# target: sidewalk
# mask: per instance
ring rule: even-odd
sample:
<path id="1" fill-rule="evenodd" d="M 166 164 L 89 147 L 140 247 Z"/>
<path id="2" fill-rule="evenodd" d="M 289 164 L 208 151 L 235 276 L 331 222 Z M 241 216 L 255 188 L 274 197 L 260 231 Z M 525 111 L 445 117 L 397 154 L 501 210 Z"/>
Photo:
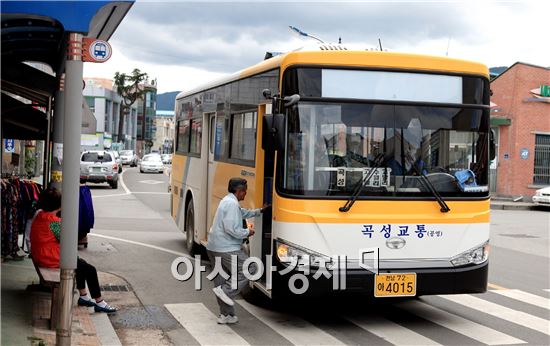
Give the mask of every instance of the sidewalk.
<path id="1" fill-rule="evenodd" d="M 1 345 L 55 345 L 56 331 L 49 329 L 50 299 L 51 293 L 40 290 L 38 286 L 39 280 L 32 263 L 30 259 L 26 258 L 22 261 L 6 261 L 1 264 L 1 301 L 2 305 L 1 316 Z M 73 305 L 71 344 L 76 345 L 94 346 L 99 345 L 168 344 L 158 333 L 145 331 L 141 333 L 133 333 L 122 329 L 115 331 L 108 315 L 103 313 L 95 313 L 93 308 L 79 307 L 76 303 L 77 293 Z M 108 273 L 98 272 L 99 279 L 102 289 L 102 293 L 108 303 L 123 309 L 141 306 L 141 303 L 125 280 L 119 277 Z"/>

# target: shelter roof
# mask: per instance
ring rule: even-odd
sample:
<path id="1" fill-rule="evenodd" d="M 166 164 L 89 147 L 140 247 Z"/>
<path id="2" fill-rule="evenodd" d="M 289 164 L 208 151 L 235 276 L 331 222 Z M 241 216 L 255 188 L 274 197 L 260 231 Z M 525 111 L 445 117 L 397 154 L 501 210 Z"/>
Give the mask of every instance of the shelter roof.
<path id="1" fill-rule="evenodd" d="M 65 55 L 68 33 L 73 32 L 80 33 L 87 37 L 105 40 L 109 39 L 135 1 L 2 1 L 1 10 L 1 65 L 2 101 L 6 100 L 4 93 L 19 96 L 31 102 L 36 106 L 49 107 L 51 98 L 59 88 L 60 80 L 65 68 Z M 19 128 L 3 128 L 4 138 L 15 138 L 23 132 L 25 119 L 32 123 L 35 119 L 27 116 L 17 121 Z M 28 65 L 27 62 L 34 62 L 48 65 L 54 73 L 50 74 Z M 7 125 L 4 121 L 4 103 L 2 109 L 2 126 Z M 19 107 L 9 107 L 10 111 L 23 109 Z M 31 127 L 38 126 L 41 122 L 37 120 Z M 27 131 L 25 136 L 31 133 Z"/>

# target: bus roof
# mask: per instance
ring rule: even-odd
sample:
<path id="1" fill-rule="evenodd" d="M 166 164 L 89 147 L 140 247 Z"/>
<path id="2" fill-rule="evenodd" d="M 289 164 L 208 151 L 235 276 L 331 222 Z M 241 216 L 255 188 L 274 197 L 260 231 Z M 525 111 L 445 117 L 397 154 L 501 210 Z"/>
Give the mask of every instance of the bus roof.
<path id="1" fill-rule="evenodd" d="M 315 65 L 327 67 L 333 66 L 358 67 L 366 67 L 396 69 L 477 75 L 482 76 L 489 79 L 488 67 L 480 63 L 444 57 L 402 53 L 371 51 L 332 50 L 306 51 L 299 50 L 276 56 L 223 78 L 177 95 L 176 100 L 181 98 L 263 72 L 281 67 L 281 72 L 294 65 Z"/>

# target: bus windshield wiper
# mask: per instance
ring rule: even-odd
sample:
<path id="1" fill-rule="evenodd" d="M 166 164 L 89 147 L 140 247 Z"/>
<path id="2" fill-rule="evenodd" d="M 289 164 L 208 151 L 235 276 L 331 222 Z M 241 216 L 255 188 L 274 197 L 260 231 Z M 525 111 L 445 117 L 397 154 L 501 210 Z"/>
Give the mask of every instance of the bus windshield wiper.
<path id="1" fill-rule="evenodd" d="M 442 197 L 439 193 L 435 188 L 428 178 L 420 168 L 419 170 L 417 166 L 414 162 L 412 165 L 413 168 L 416 172 L 421 178 L 421 182 L 424 186 L 424 187 L 428 189 L 436 199 L 440 206 L 441 207 L 440 212 L 445 213 L 449 212 L 450 210 L 449 206 L 446 203 Z"/>
<path id="2" fill-rule="evenodd" d="M 358 182 L 355 186 L 352 194 L 345 204 L 345 205 L 339 208 L 339 212 L 345 212 L 349 211 L 355 202 L 368 181 L 372 176 L 377 168 L 381 166 L 384 161 L 384 154 L 378 154 L 374 160 L 374 164 L 364 176 L 361 181 Z"/>

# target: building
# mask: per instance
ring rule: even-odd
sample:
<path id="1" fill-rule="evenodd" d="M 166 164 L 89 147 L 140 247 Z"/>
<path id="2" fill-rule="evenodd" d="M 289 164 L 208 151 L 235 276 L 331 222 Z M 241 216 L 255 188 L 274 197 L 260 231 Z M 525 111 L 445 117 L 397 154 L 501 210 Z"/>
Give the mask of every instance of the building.
<path id="1" fill-rule="evenodd" d="M 155 124 L 154 119 L 156 115 L 156 107 L 157 83 L 155 79 L 150 82 L 147 81 L 139 87 L 145 89 L 145 93 L 143 97 L 136 102 L 137 106 L 137 136 L 136 134 L 137 143 L 136 150 L 139 156 L 141 156 L 152 151 L 155 136 Z"/>
<path id="2" fill-rule="evenodd" d="M 124 123 L 124 129 L 119 137 L 120 104 L 122 100 L 121 96 L 114 90 L 113 82 L 111 79 L 97 78 L 85 78 L 85 86 L 83 94 L 88 107 L 95 117 L 95 128 L 92 128 L 83 116 L 83 123 L 81 145 L 82 149 L 113 149 L 117 150 L 126 149 L 136 150 L 137 120 L 137 104 L 132 105 L 130 114 L 126 116 Z"/>
<path id="3" fill-rule="evenodd" d="M 173 153 L 174 138 L 175 134 L 174 111 L 169 111 L 157 110 L 155 120 L 155 133 L 153 145 L 152 149 L 157 150 L 161 153 L 166 153 L 170 154 Z"/>
<path id="4" fill-rule="evenodd" d="M 503 196 L 523 197 L 527 202 L 534 194 L 536 189 L 550 185 L 550 68 L 517 62 L 493 79 L 490 85 L 492 93 L 491 126 L 496 136 L 497 148 L 496 157 L 491 167 L 496 170 L 496 195 Z"/>

